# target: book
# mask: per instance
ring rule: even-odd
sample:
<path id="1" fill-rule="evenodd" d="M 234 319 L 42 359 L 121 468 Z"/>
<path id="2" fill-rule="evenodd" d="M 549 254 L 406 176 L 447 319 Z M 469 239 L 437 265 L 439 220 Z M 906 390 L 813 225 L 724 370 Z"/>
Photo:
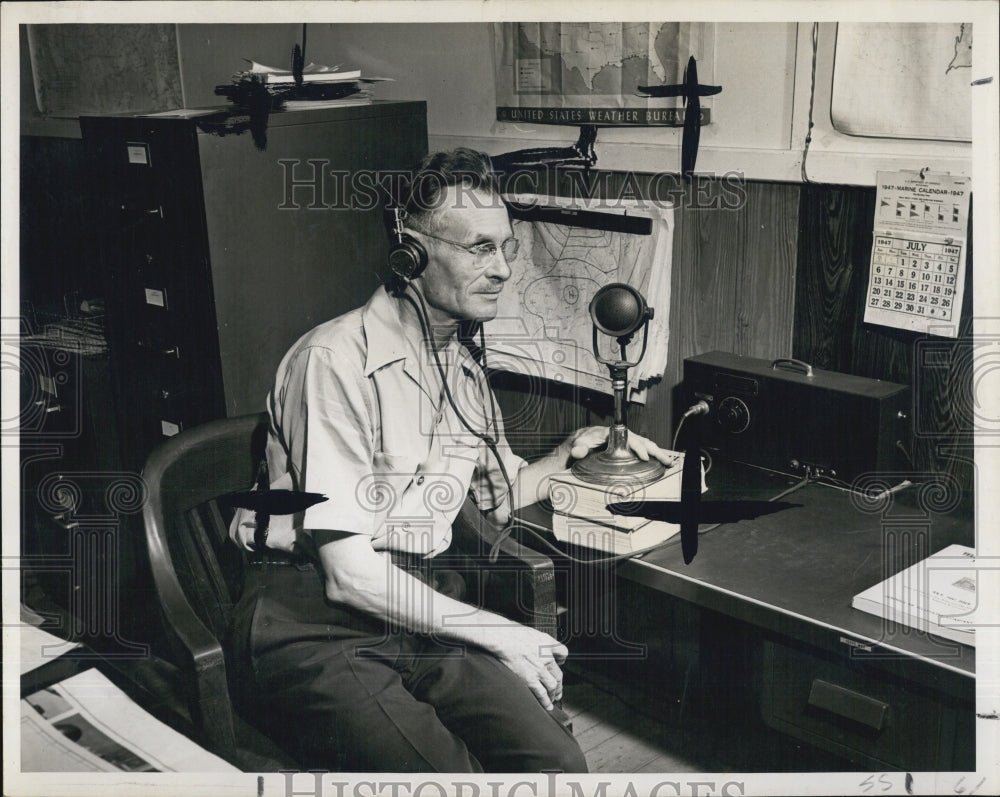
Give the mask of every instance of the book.
<path id="1" fill-rule="evenodd" d="M 303 82 L 308 83 L 316 82 L 329 83 L 361 80 L 361 70 L 339 72 L 323 71 L 308 72 L 304 70 L 302 76 Z M 294 74 L 290 71 L 256 72 L 266 83 L 295 83 Z"/>
<path id="2" fill-rule="evenodd" d="M 852 598 L 852 607 L 951 641 L 974 646 L 977 602 L 977 574 L 975 550 L 969 547 L 953 544 L 861 592 Z"/>
<path id="3" fill-rule="evenodd" d="M 646 519 L 613 514 L 607 508 L 607 504 L 649 501 L 680 501 L 684 453 L 670 452 L 674 457 L 673 464 L 668 467 L 662 477 L 649 485 L 610 484 L 604 485 L 587 482 L 576 477 L 570 469 L 551 475 L 549 486 L 549 497 L 554 512 L 594 520 L 619 529 L 636 527 Z M 703 475 L 702 492 L 706 490 Z"/>
<path id="4" fill-rule="evenodd" d="M 672 452 L 674 460 L 660 479 L 648 485 L 630 486 L 626 484 L 601 485 L 580 480 L 569 469 L 550 476 L 549 499 L 553 507 L 553 533 L 561 541 L 615 553 L 630 553 L 662 543 L 680 531 L 680 526 L 639 516 L 613 514 L 607 508 L 608 504 L 650 501 L 680 501 L 684 453 Z M 706 489 L 703 475 L 702 492 Z"/>
<path id="5" fill-rule="evenodd" d="M 639 518 L 626 518 L 639 522 L 631 528 L 603 524 L 597 521 L 554 512 L 552 519 L 553 532 L 559 541 L 604 551 L 614 554 L 627 554 L 647 549 L 662 543 L 679 533 L 681 525 Z"/>
<path id="6" fill-rule="evenodd" d="M 318 99 L 285 100 L 282 105 L 282 110 L 288 111 L 346 107 L 372 104 L 373 100 L 370 92 L 360 92 L 343 98 L 326 100 Z"/>

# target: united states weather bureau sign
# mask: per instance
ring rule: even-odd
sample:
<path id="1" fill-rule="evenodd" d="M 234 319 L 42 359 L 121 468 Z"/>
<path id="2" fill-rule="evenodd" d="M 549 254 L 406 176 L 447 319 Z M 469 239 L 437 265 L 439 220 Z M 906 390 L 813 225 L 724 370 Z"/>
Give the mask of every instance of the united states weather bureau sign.
<path id="1" fill-rule="evenodd" d="M 681 127 L 685 122 L 685 108 L 635 108 L 589 107 L 558 108 L 497 106 L 497 122 L 529 122 L 549 124 L 604 124 L 650 126 L 666 126 Z M 711 123 L 711 109 L 703 107 L 699 109 L 699 125 L 706 125 Z"/>

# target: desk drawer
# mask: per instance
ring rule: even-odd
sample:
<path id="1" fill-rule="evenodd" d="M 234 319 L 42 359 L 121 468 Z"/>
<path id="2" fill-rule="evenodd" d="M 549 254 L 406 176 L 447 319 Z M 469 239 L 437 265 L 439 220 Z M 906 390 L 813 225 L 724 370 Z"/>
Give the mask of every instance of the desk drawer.
<path id="1" fill-rule="evenodd" d="M 949 768 L 954 734 L 954 709 L 947 705 L 945 697 L 863 664 L 815 650 L 804 650 L 764 640 L 763 720 L 772 727 L 868 766 L 898 769 L 933 770 Z"/>

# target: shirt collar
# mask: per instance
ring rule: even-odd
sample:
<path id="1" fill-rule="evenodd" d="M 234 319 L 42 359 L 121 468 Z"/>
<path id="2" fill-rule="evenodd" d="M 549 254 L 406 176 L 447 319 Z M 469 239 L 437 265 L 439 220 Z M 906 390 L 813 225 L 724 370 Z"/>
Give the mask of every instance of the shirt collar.
<path id="1" fill-rule="evenodd" d="M 404 360 L 404 370 L 423 386 L 419 374 L 422 358 L 417 347 L 424 338 L 424 333 L 414 314 L 402 312 L 405 300 L 391 295 L 385 288 L 380 286 L 371 297 L 362 312 L 362 322 L 367 344 L 367 353 L 364 373 L 367 377 L 384 366 L 400 360 Z M 465 348 L 455 338 L 448 343 L 448 361 L 458 361 L 466 373 L 472 376 L 472 359 Z"/>

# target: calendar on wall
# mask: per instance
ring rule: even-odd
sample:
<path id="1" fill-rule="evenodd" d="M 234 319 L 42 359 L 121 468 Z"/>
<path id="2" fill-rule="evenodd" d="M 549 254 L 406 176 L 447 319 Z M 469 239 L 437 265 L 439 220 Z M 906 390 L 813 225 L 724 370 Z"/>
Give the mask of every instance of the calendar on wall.
<path id="1" fill-rule="evenodd" d="M 865 322 L 950 337 L 957 337 L 963 296 L 970 183 L 969 177 L 923 171 L 878 172 L 876 204 L 870 271 L 866 300 Z"/>

